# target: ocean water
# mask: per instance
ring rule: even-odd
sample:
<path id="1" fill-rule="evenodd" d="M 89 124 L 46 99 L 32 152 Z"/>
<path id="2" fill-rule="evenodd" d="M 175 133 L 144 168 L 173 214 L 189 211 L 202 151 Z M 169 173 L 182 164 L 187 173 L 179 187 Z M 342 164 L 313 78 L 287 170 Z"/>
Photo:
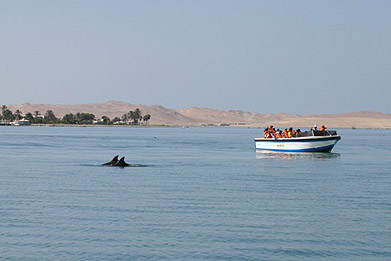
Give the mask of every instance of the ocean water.
<path id="1" fill-rule="evenodd" d="M 391 130 L 338 130 L 342 138 L 331 154 L 255 154 L 253 138 L 262 135 L 262 129 L 232 128 L 136 128 L 18 127 L 0 127 L 0 260 L 391 260 Z M 126 162 L 145 165 L 141 167 L 118 168 L 99 166 L 118 154 L 126 157 Z"/>

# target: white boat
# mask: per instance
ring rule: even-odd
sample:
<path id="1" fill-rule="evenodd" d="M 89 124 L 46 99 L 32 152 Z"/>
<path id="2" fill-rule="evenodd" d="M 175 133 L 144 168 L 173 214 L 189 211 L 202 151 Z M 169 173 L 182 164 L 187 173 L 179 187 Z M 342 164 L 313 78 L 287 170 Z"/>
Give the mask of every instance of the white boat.
<path id="1" fill-rule="evenodd" d="M 10 123 L 10 125 L 15 126 L 28 126 L 32 124 L 27 120 L 21 119 L 23 120 L 16 120 Z"/>
<path id="2" fill-rule="evenodd" d="M 323 132 L 317 131 L 310 131 L 306 132 L 303 132 L 301 137 L 283 138 L 255 138 L 255 150 L 258 152 L 330 152 L 336 144 L 341 138 L 335 131 L 327 131 Z"/>

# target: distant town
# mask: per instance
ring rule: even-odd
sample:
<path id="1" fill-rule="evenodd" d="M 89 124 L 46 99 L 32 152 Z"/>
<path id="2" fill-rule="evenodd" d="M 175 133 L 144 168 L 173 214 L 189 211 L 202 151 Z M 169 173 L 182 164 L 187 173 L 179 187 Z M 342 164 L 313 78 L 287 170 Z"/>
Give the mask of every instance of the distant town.
<path id="1" fill-rule="evenodd" d="M 13 112 L 4 104 L 1 109 L 0 120 L 0 125 L 19 126 L 24 126 L 34 124 L 63 124 L 88 125 L 92 124 L 105 125 L 147 125 L 151 117 L 150 113 L 143 116 L 141 110 L 137 108 L 133 111 L 126 113 L 119 117 L 115 117 L 112 119 L 106 116 L 102 116 L 100 119 L 96 119 L 95 115 L 91 113 L 80 112 L 78 113 L 70 113 L 66 114 L 61 118 L 57 118 L 52 110 L 48 110 L 43 114 L 37 110 L 25 113 L 19 110 Z"/>

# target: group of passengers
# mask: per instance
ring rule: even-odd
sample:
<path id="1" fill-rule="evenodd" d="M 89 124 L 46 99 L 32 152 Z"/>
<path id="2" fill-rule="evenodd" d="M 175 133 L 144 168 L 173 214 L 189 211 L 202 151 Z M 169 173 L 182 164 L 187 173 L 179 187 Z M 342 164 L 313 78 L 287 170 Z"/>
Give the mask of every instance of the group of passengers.
<path id="1" fill-rule="evenodd" d="M 300 129 L 294 130 L 291 126 L 289 129 L 285 128 L 284 130 L 277 129 L 277 131 L 272 125 L 269 127 L 265 128 L 264 133 L 264 138 L 277 138 L 275 139 L 282 138 L 287 138 L 298 137 L 302 137 L 302 133 Z M 320 131 L 324 131 L 328 128 L 325 126 L 323 124 L 319 130 Z M 318 131 L 317 127 L 315 124 L 311 129 L 311 131 Z"/>

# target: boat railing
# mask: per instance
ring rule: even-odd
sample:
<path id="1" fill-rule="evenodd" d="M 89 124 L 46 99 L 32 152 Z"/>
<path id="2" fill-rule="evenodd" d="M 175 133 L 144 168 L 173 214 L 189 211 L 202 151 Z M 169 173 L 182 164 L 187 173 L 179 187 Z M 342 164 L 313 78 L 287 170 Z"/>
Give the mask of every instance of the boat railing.
<path id="1" fill-rule="evenodd" d="M 325 132 L 329 133 L 331 135 L 337 135 L 337 131 L 335 130 L 326 130 Z"/>
<path id="2" fill-rule="evenodd" d="M 299 132 L 295 134 L 294 134 L 293 138 L 306 137 L 323 136 L 335 136 L 337 135 L 337 131 L 335 130 L 325 130 L 321 131 L 317 130 L 311 130 L 307 131 Z M 264 138 L 267 139 L 277 139 L 272 137 L 273 138 Z"/>
<path id="3" fill-rule="evenodd" d="M 326 130 L 322 131 L 316 130 L 309 130 L 311 131 L 307 131 L 301 132 L 299 137 L 303 137 L 320 136 L 328 136 L 337 135 L 337 132 L 334 130 Z"/>

